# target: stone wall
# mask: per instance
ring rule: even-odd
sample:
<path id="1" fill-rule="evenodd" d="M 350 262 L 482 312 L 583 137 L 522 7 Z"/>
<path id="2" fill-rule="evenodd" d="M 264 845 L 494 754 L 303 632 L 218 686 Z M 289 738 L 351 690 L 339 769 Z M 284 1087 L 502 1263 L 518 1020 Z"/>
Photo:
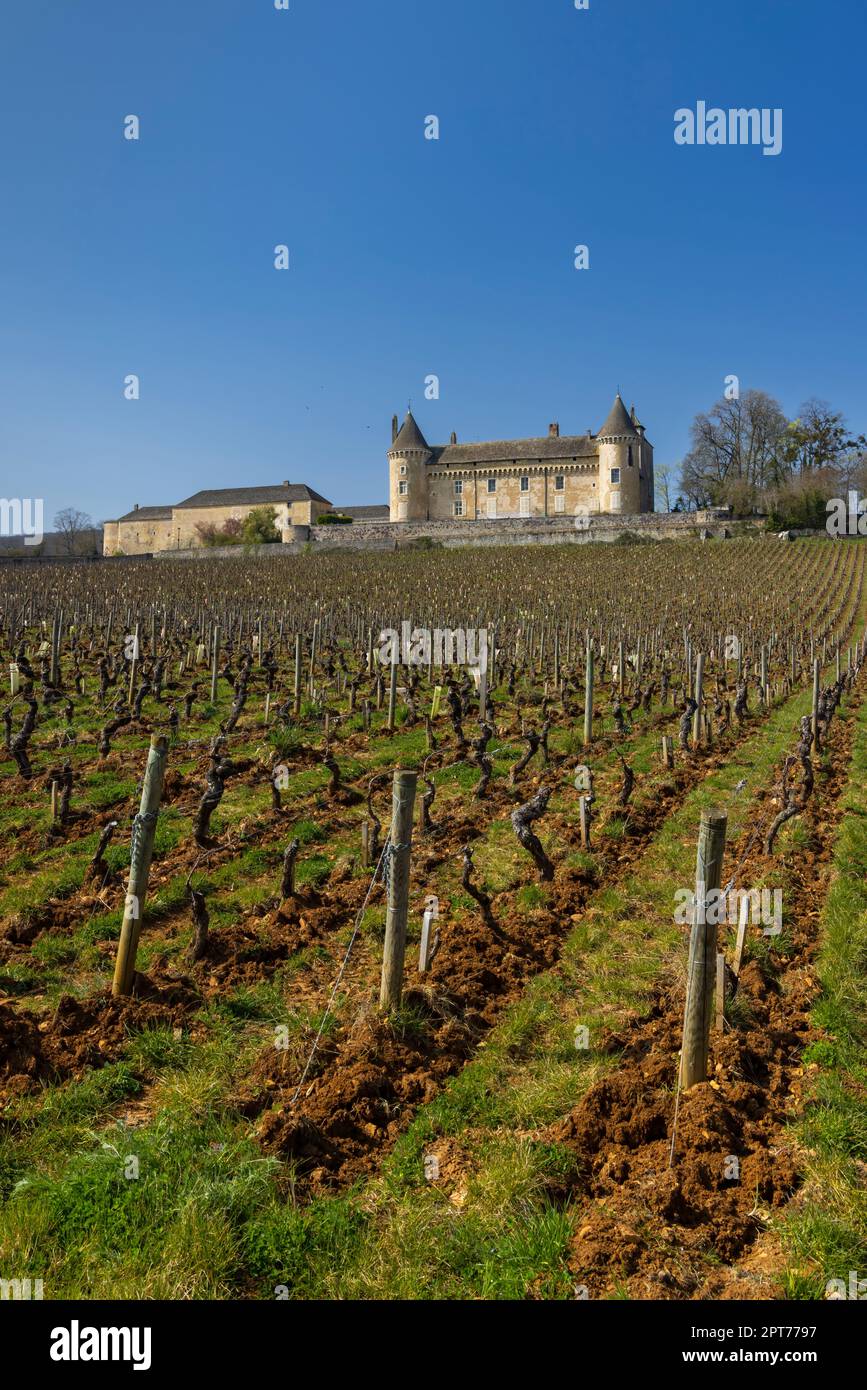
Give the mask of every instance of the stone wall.
<path id="1" fill-rule="evenodd" d="M 154 558 L 211 558 L 245 555 L 261 560 L 287 554 L 302 554 L 342 550 L 393 550 L 428 540 L 446 548 L 533 544 L 550 545 L 599 542 L 612 543 L 628 534 L 651 540 L 697 537 L 703 528 L 716 538 L 725 537 L 728 514 L 717 510 L 694 513 L 591 517 L 586 528 L 576 528 L 575 517 L 563 516 L 470 521 L 457 519 L 410 523 L 370 522 L 339 526 L 327 525 L 298 528 L 298 539 L 289 544 L 246 547 L 219 547 L 169 551 Z"/>

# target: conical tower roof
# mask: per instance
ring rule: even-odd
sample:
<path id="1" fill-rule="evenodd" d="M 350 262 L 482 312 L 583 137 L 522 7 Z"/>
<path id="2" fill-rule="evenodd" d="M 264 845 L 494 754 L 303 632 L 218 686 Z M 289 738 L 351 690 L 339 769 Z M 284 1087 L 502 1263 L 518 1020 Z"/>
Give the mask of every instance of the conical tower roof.
<path id="1" fill-rule="evenodd" d="M 618 393 L 606 421 L 598 433 L 597 437 L 614 436 L 631 436 L 639 434 L 627 410 L 620 394 Z"/>
<path id="2" fill-rule="evenodd" d="M 409 409 L 403 424 L 389 452 L 405 452 L 414 451 L 431 452 L 429 447 L 411 411 Z"/>

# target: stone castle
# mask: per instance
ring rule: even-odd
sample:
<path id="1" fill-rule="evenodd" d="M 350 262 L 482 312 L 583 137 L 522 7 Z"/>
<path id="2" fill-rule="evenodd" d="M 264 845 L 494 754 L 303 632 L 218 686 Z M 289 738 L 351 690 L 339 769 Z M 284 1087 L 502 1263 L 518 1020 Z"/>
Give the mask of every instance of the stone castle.
<path id="1" fill-rule="evenodd" d="M 175 505 L 135 507 L 122 517 L 104 523 L 103 552 L 107 555 L 135 555 L 203 547 L 203 530 L 221 530 L 229 521 L 242 522 L 253 508 L 268 505 L 274 512 L 276 528 L 285 543 L 304 541 L 323 516 L 335 512 L 369 528 L 395 523 L 449 522 L 460 528 L 464 523 L 562 518 L 601 515 L 634 516 L 654 511 L 653 449 L 633 408 L 628 412 L 619 392 L 601 430 L 581 435 L 560 435 L 559 424 L 550 424 L 547 436 L 516 440 L 459 444 L 454 433 L 446 446 L 429 446 L 410 410 L 401 427 L 393 416 L 389 468 L 389 504 L 338 508 L 306 484 L 285 482 L 269 486 L 203 490 Z"/>
<path id="2" fill-rule="evenodd" d="M 654 511 L 653 449 L 633 408 L 628 412 L 619 392 L 601 430 L 581 435 L 560 435 L 559 424 L 550 424 L 547 436 L 517 440 L 460 444 L 453 433 L 447 446 L 429 446 L 410 410 L 399 430 L 393 418 L 391 448 L 388 454 L 390 479 L 389 512 L 391 522 L 417 522 L 452 519 L 479 520 L 608 514 L 635 515 Z"/>

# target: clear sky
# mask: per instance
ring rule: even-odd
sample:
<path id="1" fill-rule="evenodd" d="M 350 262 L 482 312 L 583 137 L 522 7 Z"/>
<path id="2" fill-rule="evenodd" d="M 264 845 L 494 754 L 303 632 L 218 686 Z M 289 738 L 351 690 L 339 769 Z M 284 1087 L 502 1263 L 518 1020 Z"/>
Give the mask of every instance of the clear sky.
<path id="1" fill-rule="evenodd" d="M 412 405 L 429 442 L 539 435 L 556 419 L 565 434 L 600 428 L 618 384 L 645 424 L 660 464 L 680 461 L 693 415 L 720 397 L 727 374 L 774 394 L 791 414 L 810 394 L 829 398 L 859 430 L 867 428 L 865 278 L 866 6 L 845 0 L 592 0 L 586 12 L 569 0 L 290 0 L 287 12 L 259 0 L 4 0 L 0 57 L 0 495 L 45 497 L 46 519 L 68 504 L 105 519 L 139 504 L 174 503 L 202 487 L 304 480 L 339 505 L 384 501 L 391 414 Z M 783 153 L 769 158 L 757 147 L 676 146 L 673 112 L 697 104 L 783 108 Z M 134 372 L 142 382 L 139 401 L 124 400 L 123 378 Z M 290 270 L 274 270 L 274 246 L 289 245 Z M 573 268 L 575 245 L 590 246 L 590 270 Z M 140 140 L 124 140 L 124 117 L 140 117 Z M 423 138 L 427 115 L 440 118 L 440 140 Z M 427 375 L 440 377 L 440 400 L 425 400 Z"/>

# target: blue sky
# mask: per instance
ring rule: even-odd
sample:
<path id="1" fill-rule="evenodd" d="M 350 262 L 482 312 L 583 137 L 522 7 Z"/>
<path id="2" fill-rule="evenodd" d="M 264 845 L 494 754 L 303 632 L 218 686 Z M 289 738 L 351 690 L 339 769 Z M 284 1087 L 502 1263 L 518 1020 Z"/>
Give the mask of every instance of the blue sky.
<path id="1" fill-rule="evenodd" d="M 618 384 L 637 407 L 662 465 L 682 458 L 692 416 L 721 396 L 726 374 L 775 394 L 790 413 L 810 394 L 829 398 L 859 430 L 867 428 L 865 363 L 865 7 L 850 0 L 592 0 L 588 12 L 565 0 L 297 0 L 284 13 L 271 0 L 5 1 L 0 74 L 0 494 L 45 497 L 46 517 L 71 504 L 102 520 L 139 504 L 174 503 L 201 487 L 305 480 L 337 504 L 384 501 L 391 415 L 409 400 L 430 442 L 543 434 L 553 419 L 568 433 L 599 428 Z M 702 99 L 712 105 L 784 108 L 783 153 L 768 158 L 756 147 L 677 147 L 673 111 Z M 140 141 L 123 140 L 126 115 L 141 117 Z M 590 246 L 590 270 L 573 269 L 573 247 Z M 276 244 L 290 246 L 290 270 L 272 268 Z M 124 400 L 126 374 L 140 376 L 141 399 Z M 424 140 L 425 116 L 439 116 L 440 140 Z M 424 400 L 427 375 L 440 377 L 440 400 Z"/>

